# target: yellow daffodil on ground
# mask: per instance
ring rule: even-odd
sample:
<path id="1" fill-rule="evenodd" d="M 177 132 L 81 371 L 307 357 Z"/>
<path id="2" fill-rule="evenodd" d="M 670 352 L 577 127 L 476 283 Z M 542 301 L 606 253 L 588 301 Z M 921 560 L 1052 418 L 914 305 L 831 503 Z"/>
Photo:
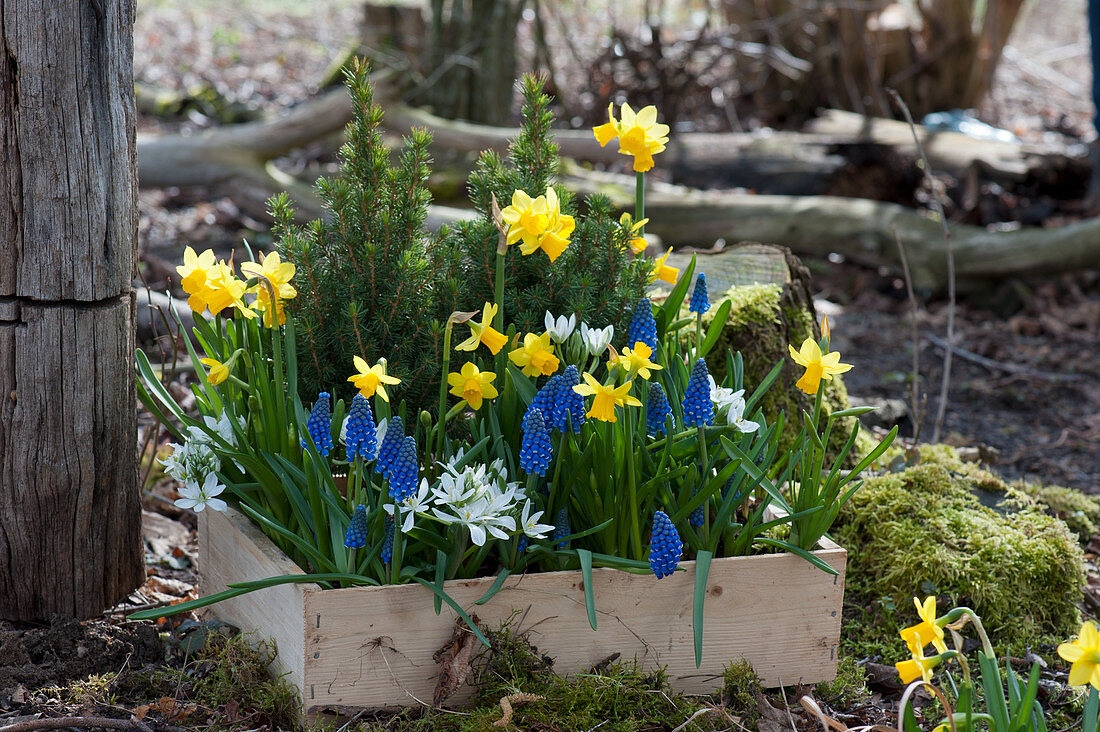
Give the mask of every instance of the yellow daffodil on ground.
<path id="1" fill-rule="evenodd" d="M 553 347 L 549 333 L 538 335 L 529 333 L 524 336 L 523 345 L 512 351 L 508 354 L 510 360 L 527 376 L 534 377 L 540 375 L 551 375 L 558 369 L 560 362 L 558 358 L 553 355 Z"/>
<path id="2" fill-rule="evenodd" d="M 913 658 L 894 664 L 903 684 L 908 684 L 921 677 L 926 683 L 932 679 L 932 670 L 940 661 L 939 656 L 925 657 L 922 645 L 918 635 L 914 632 L 908 635 L 905 639 Z"/>
<path id="3" fill-rule="evenodd" d="M 289 283 L 295 273 L 295 264 L 288 262 L 282 262 L 278 252 L 272 252 L 262 257 L 260 262 L 245 262 L 240 266 L 243 274 L 263 280 L 268 284 L 258 283 L 247 291 L 257 295 L 257 299 L 253 306 L 255 310 L 263 313 L 265 326 L 272 327 L 276 324 L 285 324 L 284 300 L 296 297 L 296 289 Z"/>
<path id="4" fill-rule="evenodd" d="M 650 360 L 653 353 L 652 349 L 644 342 L 639 341 L 634 344 L 634 349 L 627 347 L 623 349 L 623 354 L 609 358 L 609 365 L 614 364 L 629 372 L 630 377 L 637 375 L 648 381 L 651 376 L 651 371 L 664 369 L 661 365 L 657 364 Z"/>
<path id="5" fill-rule="evenodd" d="M 912 634 L 916 634 L 922 647 L 930 643 L 934 646 L 938 653 L 943 653 L 948 650 L 944 639 L 944 632 L 941 626 L 936 623 L 936 600 L 935 596 L 929 596 L 922 602 L 914 597 L 914 603 L 921 621 L 919 624 L 902 629 L 900 633 L 902 639 L 907 639 Z"/>
<path id="6" fill-rule="evenodd" d="M 209 273 L 215 267 L 215 257 L 213 251 L 209 249 L 197 255 L 191 246 L 187 246 L 184 253 L 184 264 L 176 267 L 177 272 L 182 277 L 181 286 L 188 294 L 193 296 L 205 286 Z M 204 304 L 196 308 L 189 299 L 189 305 L 193 311 L 200 312 L 205 308 Z"/>
<path id="7" fill-rule="evenodd" d="M 586 371 L 583 376 L 586 383 L 574 386 L 573 391 L 584 396 L 594 396 L 592 405 L 586 416 L 607 422 L 613 423 L 617 421 L 615 406 L 641 406 L 641 402 L 629 394 L 633 382 L 629 381 L 618 387 L 603 385 Z"/>
<path id="8" fill-rule="evenodd" d="M 543 196 L 534 199 L 523 190 L 516 189 L 512 196 L 512 203 L 501 211 L 502 220 L 508 224 L 507 244 L 512 245 L 522 241 L 521 252 L 529 255 L 539 248 L 539 239 L 547 229 L 549 219 L 547 212 L 547 199 Z"/>
<path id="9" fill-rule="evenodd" d="M 200 362 L 209 368 L 208 379 L 212 385 L 217 385 L 222 383 L 228 378 L 229 372 L 229 366 L 213 358 L 201 358 Z"/>
<path id="10" fill-rule="evenodd" d="M 486 345 L 495 356 L 507 342 L 507 337 L 495 329 L 491 325 L 498 309 L 497 305 L 486 302 L 482 309 L 482 317 L 480 323 L 469 320 L 468 324 L 471 330 L 471 337 L 455 346 L 456 350 L 465 351 L 473 351 L 481 344 Z"/>
<path id="11" fill-rule="evenodd" d="M 804 375 L 796 382 L 796 386 L 806 393 L 812 395 L 816 395 L 821 379 L 830 380 L 833 375 L 844 373 L 851 369 L 852 365 L 839 362 L 840 356 L 839 352 L 831 352 L 824 355 L 817 343 L 808 337 L 797 352 L 791 344 L 788 351 L 795 362 L 806 369 Z"/>
<path id="12" fill-rule="evenodd" d="M 614 116 L 614 103 L 608 107 L 609 122 L 595 127 L 593 131 L 597 140 L 602 147 L 613 139 L 619 138 L 619 153 L 634 156 L 633 169 L 637 172 L 646 172 L 654 166 L 653 155 L 663 151 L 668 140 L 669 126 L 657 123 L 657 109 L 652 105 L 642 108 L 636 114 L 629 105 L 624 103 L 621 108 L 621 119 L 617 121 Z"/>
<path id="13" fill-rule="evenodd" d="M 1058 646 L 1057 651 L 1059 656 L 1072 664 L 1068 681 L 1069 685 L 1077 685 L 1090 684 L 1100 691 L 1100 634 L 1093 623 L 1086 621 L 1082 626 L 1078 637 L 1075 641 L 1064 643 Z"/>
<path id="14" fill-rule="evenodd" d="M 369 366 L 360 356 L 354 356 L 353 362 L 358 373 L 348 378 L 364 397 L 369 398 L 377 392 L 385 402 L 389 402 L 389 396 L 384 385 L 395 385 L 401 383 L 400 379 L 387 375 L 384 360 L 373 366 Z"/>
<path id="15" fill-rule="evenodd" d="M 671 246 L 665 254 L 659 257 L 655 260 L 650 279 L 650 283 L 660 280 L 664 281 L 670 284 L 675 284 L 679 275 L 679 270 L 666 264 L 666 262 L 672 251 Z"/>
<path id="16" fill-rule="evenodd" d="M 560 209 L 560 204 L 556 193 L 552 187 L 548 187 L 546 194 L 547 225 L 545 231 L 539 239 L 539 246 L 547 255 L 552 263 L 566 249 L 570 242 L 570 237 L 575 229 L 575 220 L 571 215 L 563 214 Z"/>
<path id="17" fill-rule="evenodd" d="M 452 372 L 448 374 L 447 381 L 451 388 L 450 393 L 463 399 L 475 410 L 480 409 L 484 400 L 496 398 L 498 392 L 491 382 L 495 380 L 497 374 L 490 372 L 481 372 L 474 363 L 465 363 L 460 372 Z"/>

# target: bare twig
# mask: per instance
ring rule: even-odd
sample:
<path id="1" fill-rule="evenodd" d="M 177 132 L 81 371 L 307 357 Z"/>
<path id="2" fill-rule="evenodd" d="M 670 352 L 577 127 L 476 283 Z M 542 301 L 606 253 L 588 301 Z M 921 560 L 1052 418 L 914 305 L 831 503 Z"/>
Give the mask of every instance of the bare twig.
<path id="1" fill-rule="evenodd" d="M 1075 374 L 1063 374 L 1038 371 L 988 358 L 957 346 L 951 345 L 946 341 L 935 336 L 929 335 L 924 338 L 942 350 L 950 350 L 964 359 L 989 369 L 1043 381 L 1058 382 L 1069 382 L 1081 380 L 1082 376 Z"/>
<path id="2" fill-rule="evenodd" d="M 55 730 L 68 728 L 89 729 L 149 730 L 149 727 L 140 721 L 101 717 L 58 717 L 27 720 L 0 727 L 0 732 L 33 732 L 39 730 Z"/>
<path id="3" fill-rule="evenodd" d="M 956 287 L 955 264 L 950 230 L 947 224 L 946 215 L 936 190 L 929 163 L 909 109 L 898 93 L 893 88 L 886 88 L 888 92 L 902 111 L 906 121 L 909 126 L 922 162 L 924 175 L 930 190 L 930 196 L 933 209 L 939 217 L 943 232 L 947 271 L 948 301 L 947 334 L 947 342 L 954 345 L 954 326 L 956 306 Z M 945 416 L 950 382 L 953 348 L 948 348 L 945 352 L 942 378 L 936 419 L 933 430 L 932 443 L 939 442 Z"/>
<path id="4" fill-rule="evenodd" d="M 919 359 L 920 344 L 917 323 L 918 306 L 912 282 L 907 256 L 895 225 L 894 232 L 907 290 L 907 294 L 910 305 L 910 333 L 913 352 L 912 362 L 911 407 L 913 423 L 913 439 L 914 443 L 918 442 L 923 414 L 919 401 L 920 364 Z"/>

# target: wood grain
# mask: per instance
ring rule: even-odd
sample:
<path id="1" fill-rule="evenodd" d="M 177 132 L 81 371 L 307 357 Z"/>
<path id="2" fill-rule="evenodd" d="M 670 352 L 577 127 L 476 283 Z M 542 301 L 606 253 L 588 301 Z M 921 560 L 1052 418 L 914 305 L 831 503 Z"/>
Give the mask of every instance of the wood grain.
<path id="1" fill-rule="evenodd" d="M 137 481 L 136 408 L 133 380 L 133 308 L 130 284 L 134 268 L 137 217 L 132 52 L 133 0 L 36 2 L 32 0 L 0 0 L 0 617 L 16 620 L 48 620 L 53 614 L 90 618 L 123 598 L 144 580 Z"/>
<path id="2" fill-rule="evenodd" d="M 540 573 L 510 578 L 498 595 L 482 607 L 473 604 L 490 586 L 494 578 L 447 582 L 447 593 L 491 628 L 512 621 L 539 649 L 554 658 L 558 673 L 581 673 L 616 652 L 653 670 L 664 665 L 674 688 L 693 693 L 709 693 L 721 686 L 721 672 L 730 661 L 747 658 L 767 685 L 810 683 L 834 678 L 846 552 L 829 541 L 816 553 L 841 574 L 832 577 L 793 555 L 781 554 L 714 560 L 708 579 L 702 666 L 695 668 L 692 629 L 694 562 L 680 563 L 685 570 L 663 580 L 606 569 L 594 569 L 593 579 L 599 630 L 589 628 L 579 572 Z M 295 623 L 287 619 L 304 610 L 304 662 L 302 691 L 305 708 L 329 705 L 409 705 L 431 700 L 438 670 L 431 655 L 450 638 L 456 615 L 445 606 L 440 616 L 434 614 L 431 592 L 417 585 L 329 590 L 305 589 L 301 596 L 277 601 L 272 594 L 247 595 L 211 609 L 218 617 L 276 637 L 281 645 Z M 236 564 L 242 574 L 255 557 L 263 557 L 251 578 L 285 572 L 285 565 L 269 557 L 274 547 L 256 530 L 231 517 L 213 516 L 205 520 L 218 531 L 202 539 L 220 547 L 204 556 L 203 574 L 221 576 L 224 570 L 207 564 L 219 557 Z M 279 665 L 297 679 L 298 646 Z M 469 686 L 448 700 L 457 704 L 470 697 Z"/>

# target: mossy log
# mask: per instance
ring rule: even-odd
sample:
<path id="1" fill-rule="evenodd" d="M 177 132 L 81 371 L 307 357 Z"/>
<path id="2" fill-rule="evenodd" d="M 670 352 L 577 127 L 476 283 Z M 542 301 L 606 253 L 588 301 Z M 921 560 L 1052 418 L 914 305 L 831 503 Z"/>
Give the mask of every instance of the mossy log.
<path id="1" fill-rule="evenodd" d="M 821 334 L 813 302 L 809 272 L 787 248 L 742 243 L 729 253 L 744 263 L 744 269 L 758 272 L 757 283 L 734 285 L 721 296 L 733 302 L 720 338 L 708 356 L 708 367 L 717 381 L 725 377 L 727 352 L 740 352 L 744 362 L 743 381 L 749 395 L 779 361 L 784 364 L 778 379 L 758 405 L 771 420 L 782 411 L 787 419 L 780 445 L 782 450 L 793 443 L 799 431 L 801 412 L 813 410 L 813 397 L 803 393 L 794 385 L 804 372 L 789 357 L 788 344 L 798 346 L 807 338 L 819 339 Z M 826 383 L 823 401 L 824 415 L 851 406 L 842 379 L 838 376 Z M 829 451 L 835 455 L 843 446 L 856 423 L 855 418 L 845 418 L 838 423 L 830 438 Z M 709 327 L 717 308 L 712 308 L 704 317 L 704 325 Z M 697 266 L 700 271 L 706 271 L 704 263 Z M 767 269 L 771 275 L 762 274 Z"/>

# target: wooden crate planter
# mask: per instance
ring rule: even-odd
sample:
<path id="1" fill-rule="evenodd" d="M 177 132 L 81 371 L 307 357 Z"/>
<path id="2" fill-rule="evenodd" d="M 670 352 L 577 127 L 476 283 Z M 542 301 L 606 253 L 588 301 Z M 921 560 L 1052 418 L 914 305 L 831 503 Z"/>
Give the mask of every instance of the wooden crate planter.
<path id="1" fill-rule="evenodd" d="M 721 686 L 721 672 L 732 659 L 749 659 L 765 685 L 808 683 L 834 679 L 839 638 L 846 552 L 827 540 L 815 553 L 840 573 L 830 576 L 794 555 L 784 554 L 715 559 L 708 577 L 702 665 L 695 666 L 692 624 L 694 562 L 681 562 L 686 571 L 663 579 L 602 568 L 592 571 L 599 630 L 589 628 L 579 571 L 536 573 L 508 578 L 503 589 L 485 605 L 475 606 L 494 578 L 449 581 L 445 589 L 457 602 L 492 628 L 518 611 L 532 643 L 554 659 L 558 673 L 583 672 L 615 652 L 653 668 L 665 666 L 673 687 L 691 693 L 711 693 Z M 445 605 L 439 617 L 434 613 L 432 593 L 418 585 L 323 590 L 314 584 L 280 585 L 213 605 L 213 616 L 278 643 L 277 665 L 301 691 L 304 707 L 407 705 L 432 698 L 438 667 L 431 656 L 450 639 L 456 615 Z M 199 523 L 200 561 L 204 592 L 218 592 L 231 582 L 302 572 L 242 515 L 231 510 L 224 514 L 204 510 Z M 468 687 L 448 699 L 457 704 L 470 696 Z"/>

